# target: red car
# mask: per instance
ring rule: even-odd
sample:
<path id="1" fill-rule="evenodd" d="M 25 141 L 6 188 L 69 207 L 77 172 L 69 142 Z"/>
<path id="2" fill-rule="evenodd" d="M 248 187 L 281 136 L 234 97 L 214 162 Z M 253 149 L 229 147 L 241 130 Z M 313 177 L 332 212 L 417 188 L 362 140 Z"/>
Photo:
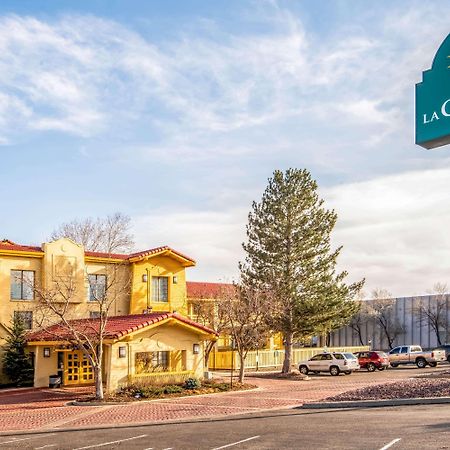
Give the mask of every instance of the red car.
<path id="1" fill-rule="evenodd" d="M 385 352 L 379 351 L 367 351 L 365 352 L 359 352 L 355 354 L 357 357 L 361 368 L 364 368 L 371 372 L 375 371 L 376 369 L 380 370 L 384 370 L 385 368 L 389 367 L 389 360 L 388 356 Z"/>

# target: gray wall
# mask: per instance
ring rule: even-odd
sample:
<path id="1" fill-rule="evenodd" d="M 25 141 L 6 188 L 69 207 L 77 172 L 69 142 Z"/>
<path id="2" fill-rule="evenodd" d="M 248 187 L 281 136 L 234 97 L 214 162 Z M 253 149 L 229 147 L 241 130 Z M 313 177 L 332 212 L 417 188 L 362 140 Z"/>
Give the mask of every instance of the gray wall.
<path id="1" fill-rule="evenodd" d="M 394 346 L 399 345 L 408 345 L 413 344 L 420 345 L 424 348 L 432 348 L 438 345 L 436 334 L 428 323 L 419 324 L 418 319 L 417 308 L 421 301 L 424 306 L 431 305 L 439 299 L 443 299 L 443 296 L 431 295 L 430 296 L 410 297 L 403 297 L 394 299 L 395 303 L 390 311 L 390 316 L 392 320 L 398 320 L 404 329 L 404 332 L 395 339 Z M 370 320 L 364 323 L 362 333 L 364 344 L 368 346 L 368 341 L 372 340 L 372 348 L 388 350 L 389 348 L 387 340 L 376 321 Z M 357 334 L 348 326 L 332 332 L 330 339 L 330 346 L 354 346 L 361 345 Z M 445 299 L 446 326 L 442 328 L 440 334 L 442 343 L 450 342 L 450 299 L 447 295 Z M 371 299 L 366 301 L 370 303 Z"/>

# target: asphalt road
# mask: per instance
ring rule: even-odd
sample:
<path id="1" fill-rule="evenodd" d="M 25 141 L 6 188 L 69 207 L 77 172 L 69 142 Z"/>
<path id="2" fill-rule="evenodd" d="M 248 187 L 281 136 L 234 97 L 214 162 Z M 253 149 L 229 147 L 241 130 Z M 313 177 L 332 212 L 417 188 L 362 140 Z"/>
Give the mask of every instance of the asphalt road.
<path id="1" fill-rule="evenodd" d="M 75 449 L 79 450 L 96 449 L 129 449 L 150 450 L 203 449 L 216 450 L 228 448 L 235 449 L 370 449 L 378 450 L 390 448 L 394 450 L 407 449 L 450 449 L 450 405 L 433 405 L 366 409 L 313 411 L 299 410 L 285 410 L 250 416 L 223 418 L 216 420 L 142 426 L 136 427 L 57 432 L 45 434 L 0 435 L 0 449 Z"/>

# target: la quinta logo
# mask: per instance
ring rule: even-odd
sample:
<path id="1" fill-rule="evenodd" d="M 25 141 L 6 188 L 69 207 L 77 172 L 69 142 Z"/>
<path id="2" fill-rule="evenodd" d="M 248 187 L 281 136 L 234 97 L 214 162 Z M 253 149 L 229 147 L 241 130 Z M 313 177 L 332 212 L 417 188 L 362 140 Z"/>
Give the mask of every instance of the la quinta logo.
<path id="1" fill-rule="evenodd" d="M 450 44 L 450 33 L 439 48 L 434 58 L 431 69 L 423 72 L 422 81 L 416 85 L 416 143 L 421 146 L 428 149 L 450 144 Z"/>
<path id="2" fill-rule="evenodd" d="M 450 117 L 450 99 L 447 99 L 441 106 L 439 110 L 439 113 L 436 111 L 433 112 L 429 118 L 427 114 L 423 114 L 423 123 L 426 124 L 430 123 L 436 120 L 438 120 L 442 117 Z"/>

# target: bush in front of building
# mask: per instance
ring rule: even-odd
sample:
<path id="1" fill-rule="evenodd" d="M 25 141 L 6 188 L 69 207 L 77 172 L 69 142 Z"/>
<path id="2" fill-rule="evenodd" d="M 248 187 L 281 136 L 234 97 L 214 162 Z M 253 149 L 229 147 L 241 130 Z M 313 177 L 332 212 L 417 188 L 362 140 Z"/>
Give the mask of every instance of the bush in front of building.
<path id="1" fill-rule="evenodd" d="M 9 330 L 10 334 L 6 339 L 6 344 L 4 348 L 3 365 L 3 371 L 10 381 L 12 385 L 19 386 L 33 386 L 34 371 L 30 355 L 25 352 L 26 344 L 25 336 L 26 334 L 26 330 L 23 322 L 19 317 L 15 316 L 12 322 L 12 326 Z"/>
<path id="2" fill-rule="evenodd" d="M 234 383 L 232 387 L 228 382 L 218 382 L 211 380 L 205 380 L 201 382 L 193 377 L 180 384 L 172 384 L 163 386 L 159 385 L 154 385 L 139 383 L 131 383 L 124 387 L 118 392 L 117 396 L 122 399 L 147 399 L 186 395 L 209 394 L 237 390 L 248 389 L 255 386 L 245 385 L 238 383 Z"/>

